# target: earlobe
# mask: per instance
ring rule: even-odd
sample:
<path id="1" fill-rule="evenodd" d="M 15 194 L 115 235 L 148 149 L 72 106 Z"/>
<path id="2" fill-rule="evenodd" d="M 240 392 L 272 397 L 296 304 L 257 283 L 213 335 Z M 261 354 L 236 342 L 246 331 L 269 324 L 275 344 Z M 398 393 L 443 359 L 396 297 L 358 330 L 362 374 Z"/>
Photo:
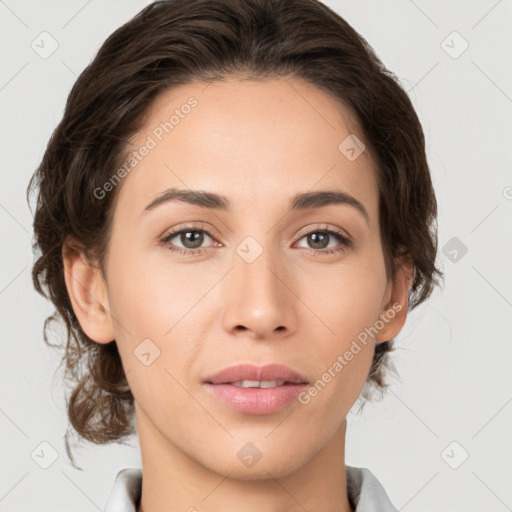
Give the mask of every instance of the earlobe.
<path id="1" fill-rule="evenodd" d="M 395 278 L 392 284 L 392 289 L 391 296 L 380 316 L 385 325 L 374 338 L 377 343 L 391 340 L 401 331 L 406 321 L 408 310 L 408 298 L 412 280 L 413 268 L 413 264 L 409 256 L 405 255 L 397 259 L 396 263 L 397 267 Z"/>
<path id="2" fill-rule="evenodd" d="M 94 341 L 101 343 L 109 343 L 115 339 L 110 318 L 110 311 L 106 286 L 100 270 L 89 263 L 83 252 L 74 243 L 64 243 L 62 248 L 63 270 L 67 291 L 75 314 L 85 334 Z"/>

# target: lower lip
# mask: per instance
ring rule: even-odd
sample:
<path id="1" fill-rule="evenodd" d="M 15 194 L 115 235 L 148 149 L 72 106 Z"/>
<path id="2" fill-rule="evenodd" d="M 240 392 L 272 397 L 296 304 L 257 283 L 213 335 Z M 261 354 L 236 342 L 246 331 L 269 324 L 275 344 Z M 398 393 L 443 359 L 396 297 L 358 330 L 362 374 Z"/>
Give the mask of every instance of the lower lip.
<path id="1" fill-rule="evenodd" d="M 279 386 L 271 388 L 245 388 L 236 386 L 229 384 L 214 384 L 206 383 L 207 388 L 225 404 L 232 409 L 239 412 L 256 415 L 262 415 L 271 414 L 279 411 L 295 400 L 297 396 L 308 384 L 292 384 Z"/>

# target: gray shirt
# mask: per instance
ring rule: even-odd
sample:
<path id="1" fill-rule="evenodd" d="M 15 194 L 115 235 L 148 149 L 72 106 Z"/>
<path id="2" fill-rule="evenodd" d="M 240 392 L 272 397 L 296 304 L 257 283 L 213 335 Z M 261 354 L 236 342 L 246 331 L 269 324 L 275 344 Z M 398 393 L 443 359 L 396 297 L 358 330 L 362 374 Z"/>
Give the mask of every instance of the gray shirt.
<path id="1" fill-rule="evenodd" d="M 355 467 L 346 465 L 347 489 L 349 500 L 355 512 L 398 512 L 391 502 L 384 489 L 375 476 L 366 468 Z M 142 485 L 142 470 L 137 468 L 127 468 L 118 472 L 103 512 L 136 512 L 140 501 Z"/>

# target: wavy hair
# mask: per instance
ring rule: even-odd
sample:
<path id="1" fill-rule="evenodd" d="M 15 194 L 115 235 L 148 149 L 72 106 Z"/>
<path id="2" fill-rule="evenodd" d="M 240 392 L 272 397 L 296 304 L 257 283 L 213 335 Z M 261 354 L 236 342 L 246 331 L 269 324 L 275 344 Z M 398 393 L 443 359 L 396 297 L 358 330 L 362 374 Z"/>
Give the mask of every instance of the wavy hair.
<path id="1" fill-rule="evenodd" d="M 423 130 L 410 99 L 394 74 L 385 67 L 368 43 L 344 19 L 318 0 L 168 0 L 151 3 L 109 36 L 75 82 L 69 94 L 62 118 L 51 136 L 42 159 L 27 188 L 27 202 L 34 187 L 38 189 L 34 223 L 34 256 L 39 251 L 31 273 L 36 292 L 51 300 L 56 309 L 45 321 L 43 332 L 46 344 L 48 323 L 61 319 L 66 326 L 67 338 L 61 364 L 65 364 L 66 378 L 72 388 L 66 402 L 70 423 L 80 437 L 97 444 L 119 441 L 134 433 L 134 402 L 115 342 L 98 344 L 84 333 L 73 310 L 65 285 L 62 254 L 63 244 L 72 244 L 103 272 L 118 187 L 99 201 L 94 193 L 122 166 L 130 149 L 129 139 L 141 128 L 148 111 L 161 92 L 198 80 L 207 83 L 237 76 L 245 79 L 298 78 L 315 86 L 336 100 L 342 116 L 349 115 L 378 168 L 380 234 L 388 277 L 395 277 L 395 258 L 402 253 L 414 264 L 408 306 L 409 311 L 427 299 L 443 274 L 435 265 L 437 249 L 437 205 L 426 156 Z M 387 387 L 385 375 L 392 367 L 389 354 L 394 348 L 394 339 L 378 344 L 362 395 L 367 400 Z M 68 456 L 71 460 L 67 433 L 65 437 Z"/>

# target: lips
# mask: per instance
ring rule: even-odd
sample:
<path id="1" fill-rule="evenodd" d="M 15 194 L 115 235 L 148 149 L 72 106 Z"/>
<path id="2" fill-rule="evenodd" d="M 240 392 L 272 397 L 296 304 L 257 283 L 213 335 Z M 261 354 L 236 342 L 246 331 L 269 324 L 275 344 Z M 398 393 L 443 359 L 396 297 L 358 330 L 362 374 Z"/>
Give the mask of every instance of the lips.
<path id="1" fill-rule="evenodd" d="M 204 384 L 206 391 L 218 399 L 227 407 L 239 413 L 257 415 L 268 415 L 277 413 L 297 401 L 297 396 L 309 383 L 307 378 L 298 372 L 286 366 L 279 364 L 270 364 L 260 367 L 250 364 L 239 364 L 225 369 L 205 379 Z M 276 381 L 276 386 L 271 382 L 266 382 L 264 387 L 253 387 L 249 384 L 257 384 L 249 381 Z M 239 383 L 246 380 L 249 387 L 241 387 L 233 383 Z"/>
<path id="2" fill-rule="evenodd" d="M 260 367 L 249 364 L 241 364 L 229 367 L 205 379 L 204 382 L 208 384 L 229 384 L 245 380 L 259 381 L 278 380 L 283 380 L 287 384 L 308 384 L 307 378 L 298 372 L 284 365 L 278 364 L 270 364 Z"/>

